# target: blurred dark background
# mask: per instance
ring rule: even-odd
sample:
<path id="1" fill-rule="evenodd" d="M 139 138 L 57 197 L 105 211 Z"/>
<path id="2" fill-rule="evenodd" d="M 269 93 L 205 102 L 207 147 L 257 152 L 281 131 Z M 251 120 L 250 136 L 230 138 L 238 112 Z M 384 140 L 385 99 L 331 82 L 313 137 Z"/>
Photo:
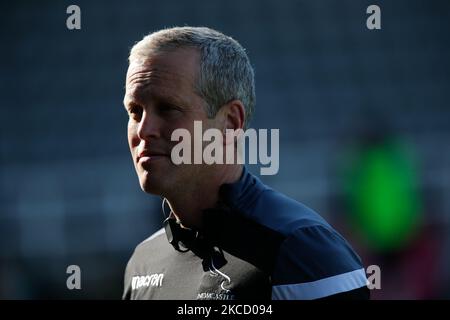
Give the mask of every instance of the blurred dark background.
<path id="1" fill-rule="evenodd" d="M 247 50 L 256 72 L 257 106 L 252 128 L 280 128 L 280 169 L 277 175 L 260 177 L 264 182 L 317 210 L 350 240 L 367 265 L 378 265 L 381 270 L 381 290 L 371 290 L 374 299 L 426 299 L 450 297 L 450 72 L 450 1 L 357 1 L 353 0 L 287 1 L 236 0 L 222 1 L 129 1 L 12 1 L 0 4 L 1 65 L 0 190 L 0 298 L 7 299 L 87 299 L 120 298 L 123 285 L 123 272 L 135 246 L 161 226 L 160 198 L 144 194 L 140 189 L 126 142 L 127 116 L 122 105 L 128 52 L 132 45 L 148 33 L 165 27 L 191 25 L 215 28 L 237 39 Z M 66 9 L 71 3 L 81 7 L 81 30 L 68 30 Z M 368 30 L 366 9 L 371 3 L 381 7 L 381 30 Z M 81 290 L 68 290 L 66 268 L 73 263 L 81 268 Z"/>

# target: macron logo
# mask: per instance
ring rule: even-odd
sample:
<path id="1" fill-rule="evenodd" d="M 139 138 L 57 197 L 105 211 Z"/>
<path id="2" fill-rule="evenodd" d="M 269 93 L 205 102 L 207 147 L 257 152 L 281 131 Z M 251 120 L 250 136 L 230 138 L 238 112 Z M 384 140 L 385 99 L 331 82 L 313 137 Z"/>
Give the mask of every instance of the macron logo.
<path id="1" fill-rule="evenodd" d="M 150 287 L 148 286 L 155 287 L 161 287 L 164 276 L 165 275 L 161 273 L 159 274 L 156 273 L 154 274 L 143 276 L 134 276 L 132 279 L 132 290 L 134 290 L 138 289 L 142 287 Z"/>

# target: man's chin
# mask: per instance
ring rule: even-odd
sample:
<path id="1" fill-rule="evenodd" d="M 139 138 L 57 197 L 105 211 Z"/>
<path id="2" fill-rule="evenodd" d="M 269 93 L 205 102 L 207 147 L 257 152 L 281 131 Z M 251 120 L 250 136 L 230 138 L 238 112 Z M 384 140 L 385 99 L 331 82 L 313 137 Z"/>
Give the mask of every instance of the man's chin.
<path id="1" fill-rule="evenodd" d="M 168 187 L 170 187 L 170 184 L 168 179 L 169 177 L 170 176 L 166 175 L 159 176 L 159 174 L 153 174 L 152 176 L 148 175 L 142 176 L 140 178 L 140 185 L 142 190 L 147 193 L 154 195 L 161 196 L 166 193 Z"/>
<path id="2" fill-rule="evenodd" d="M 152 183 L 145 181 L 146 182 L 141 182 L 141 189 L 145 192 L 154 195 L 160 195 L 164 192 L 162 192 L 162 188 L 160 184 L 154 182 Z"/>

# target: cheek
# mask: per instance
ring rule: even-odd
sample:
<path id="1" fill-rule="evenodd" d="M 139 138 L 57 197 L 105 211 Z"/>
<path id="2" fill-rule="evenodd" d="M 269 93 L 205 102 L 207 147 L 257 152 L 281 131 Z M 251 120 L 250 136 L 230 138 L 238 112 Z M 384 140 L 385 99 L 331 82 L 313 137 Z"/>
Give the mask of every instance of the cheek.
<path id="1" fill-rule="evenodd" d="M 163 140 L 167 142 L 173 146 L 174 145 L 178 143 L 179 142 L 173 141 L 172 140 L 172 135 L 175 130 L 181 128 L 188 129 L 190 132 L 190 128 L 186 128 L 185 124 L 183 122 L 179 122 L 173 121 L 167 125 L 162 128 L 160 132 L 162 140 Z"/>
<path id="2" fill-rule="evenodd" d="M 140 141 L 140 140 L 137 133 L 138 127 L 138 123 L 134 122 L 133 123 L 131 119 L 128 123 L 127 132 L 128 138 L 128 142 L 131 149 L 136 147 L 139 145 Z"/>

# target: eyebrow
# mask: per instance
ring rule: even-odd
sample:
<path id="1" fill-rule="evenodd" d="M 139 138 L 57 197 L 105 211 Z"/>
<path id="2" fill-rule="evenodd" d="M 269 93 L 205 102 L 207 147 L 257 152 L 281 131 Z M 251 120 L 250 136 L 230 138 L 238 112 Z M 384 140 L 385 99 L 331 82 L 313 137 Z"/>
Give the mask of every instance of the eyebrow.
<path id="1" fill-rule="evenodd" d="M 150 96 L 153 99 L 157 101 L 167 101 L 168 103 L 173 104 L 179 107 L 184 108 L 185 108 L 185 103 L 182 103 L 180 99 L 177 95 L 168 95 L 157 93 L 151 93 Z M 128 94 L 124 96 L 123 104 L 126 110 L 128 110 L 128 108 L 132 103 L 136 101 L 137 100 Z"/>
<path id="2" fill-rule="evenodd" d="M 124 108 L 128 111 L 130 104 L 134 101 L 133 99 L 128 96 L 130 95 L 125 95 L 124 99 L 123 100 L 123 104 Z"/>

